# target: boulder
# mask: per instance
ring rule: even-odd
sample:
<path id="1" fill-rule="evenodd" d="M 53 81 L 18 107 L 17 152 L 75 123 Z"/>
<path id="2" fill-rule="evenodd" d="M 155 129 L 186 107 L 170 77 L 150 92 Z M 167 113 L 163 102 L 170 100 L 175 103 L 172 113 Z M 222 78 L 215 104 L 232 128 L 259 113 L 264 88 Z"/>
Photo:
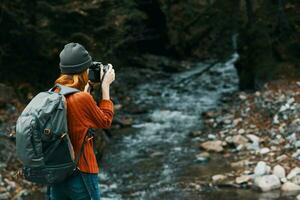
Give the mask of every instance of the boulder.
<path id="1" fill-rule="evenodd" d="M 264 175 L 266 176 L 256 177 L 254 183 L 257 187 L 258 187 L 264 192 L 265 192 L 277 189 L 281 187 L 281 185 L 280 181 L 278 177 L 274 175 Z"/>

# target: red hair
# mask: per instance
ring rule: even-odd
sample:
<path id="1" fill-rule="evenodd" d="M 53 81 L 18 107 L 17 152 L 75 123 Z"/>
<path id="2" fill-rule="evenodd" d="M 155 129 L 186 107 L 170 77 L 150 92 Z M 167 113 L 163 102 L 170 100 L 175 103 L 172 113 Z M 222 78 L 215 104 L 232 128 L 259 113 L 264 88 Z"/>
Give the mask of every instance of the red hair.
<path id="1" fill-rule="evenodd" d="M 88 82 L 88 75 L 87 70 L 86 70 L 82 72 L 77 74 L 61 74 L 57 80 L 54 82 L 65 86 L 66 86 L 78 89 L 79 90 L 83 91 L 85 86 Z"/>

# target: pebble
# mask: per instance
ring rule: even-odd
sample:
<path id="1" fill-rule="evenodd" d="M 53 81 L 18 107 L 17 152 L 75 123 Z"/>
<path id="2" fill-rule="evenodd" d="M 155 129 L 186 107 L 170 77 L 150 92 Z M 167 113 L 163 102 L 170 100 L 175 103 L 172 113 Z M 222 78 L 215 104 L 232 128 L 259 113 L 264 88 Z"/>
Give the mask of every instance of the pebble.
<path id="1" fill-rule="evenodd" d="M 261 162 L 258 162 L 254 170 L 255 177 L 256 176 L 261 176 L 267 174 L 268 170 L 268 165 L 263 161 L 259 161 Z"/>
<path id="2" fill-rule="evenodd" d="M 263 148 L 260 150 L 260 154 L 264 155 L 265 154 L 269 153 L 270 151 L 270 149 L 268 148 Z"/>
<path id="3" fill-rule="evenodd" d="M 210 134 L 208 135 L 208 139 L 213 140 L 215 140 L 216 139 L 216 135 Z"/>
<path id="4" fill-rule="evenodd" d="M 280 165 L 276 165 L 273 169 L 273 175 L 277 176 L 279 179 L 285 178 L 286 177 L 286 173 L 284 168 Z"/>
<path id="5" fill-rule="evenodd" d="M 200 131 L 194 131 L 190 133 L 190 136 L 193 137 L 198 137 L 202 135 L 202 132 Z"/>
<path id="6" fill-rule="evenodd" d="M 278 124 L 280 123 L 278 119 L 278 115 L 275 115 L 273 118 L 273 124 L 277 125 Z"/>
<path id="7" fill-rule="evenodd" d="M 247 96 L 243 94 L 240 94 L 239 97 L 242 101 L 243 100 L 247 99 Z"/>
<path id="8" fill-rule="evenodd" d="M 217 174 L 219 175 L 214 175 L 212 178 L 213 182 L 219 182 L 224 181 L 227 177 L 225 175 Z"/>
<path id="9" fill-rule="evenodd" d="M 292 157 L 297 160 L 300 160 L 300 149 L 298 149 L 294 154 L 293 152 Z"/>
<path id="10" fill-rule="evenodd" d="M 300 186 L 291 182 L 287 181 L 289 182 L 284 183 L 281 188 L 282 191 L 287 192 L 296 191 L 300 191 Z"/>
<path id="11" fill-rule="evenodd" d="M 224 150 L 222 144 L 223 142 L 219 140 L 215 141 L 208 141 L 201 144 L 200 146 L 204 149 L 208 151 L 218 152 L 222 152 Z"/>
<path id="12" fill-rule="evenodd" d="M 23 197 L 28 195 L 29 193 L 29 191 L 25 189 L 24 189 L 20 191 L 17 195 L 15 199 L 18 200 L 23 200 Z"/>
<path id="13" fill-rule="evenodd" d="M 245 145 L 248 141 L 248 139 L 243 136 L 239 135 L 234 136 L 232 138 L 232 142 L 237 146 L 241 145 Z"/>
<path id="14" fill-rule="evenodd" d="M 244 134 L 245 132 L 245 130 L 243 129 L 239 129 L 238 134 Z"/>
<path id="15" fill-rule="evenodd" d="M 235 181 L 238 185 L 239 184 L 250 182 L 252 179 L 252 177 L 248 175 L 243 175 L 241 176 L 236 178 Z"/>
<path id="16" fill-rule="evenodd" d="M 287 176 L 288 181 L 289 180 L 300 174 L 300 168 L 298 167 L 294 167 L 296 168 L 293 168 Z"/>
<path id="17" fill-rule="evenodd" d="M 291 181 L 292 182 L 298 185 L 300 185 L 300 175 L 296 175 L 298 176 L 293 177 Z"/>
<path id="18" fill-rule="evenodd" d="M 210 154 L 206 152 L 205 152 L 198 154 L 196 157 L 196 161 L 202 163 L 207 163 L 208 162 L 210 158 Z"/>
<path id="19" fill-rule="evenodd" d="M 257 136 L 253 134 L 247 134 L 246 137 L 249 138 L 252 143 L 259 144 L 260 138 Z"/>
<path id="20" fill-rule="evenodd" d="M 296 148 L 300 148 L 300 140 L 297 140 L 294 144 Z"/>
<path id="21" fill-rule="evenodd" d="M 236 168 L 240 168 L 246 166 L 248 166 L 250 164 L 249 160 L 243 160 L 239 161 L 231 163 L 231 167 Z"/>
<path id="22" fill-rule="evenodd" d="M 0 200 L 6 200 L 10 199 L 11 196 L 9 192 L 4 192 L 6 193 L 1 193 L 0 196 Z"/>
<path id="23" fill-rule="evenodd" d="M 7 189 L 10 190 L 15 190 L 16 188 L 16 183 L 7 179 L 6 177 L 4 180 L 7 184 L 8 185 Z"/>
<path id="24" fill-rule="evenodd" d="M 260 188 L 263 192 L 265 192 L 280 188 L 281 186 L 281 185 L 280 181 L 278 177 L 274 175 L 266 175 L 264 176 L 256 177 L 254 182 L 256 186 Z"/>

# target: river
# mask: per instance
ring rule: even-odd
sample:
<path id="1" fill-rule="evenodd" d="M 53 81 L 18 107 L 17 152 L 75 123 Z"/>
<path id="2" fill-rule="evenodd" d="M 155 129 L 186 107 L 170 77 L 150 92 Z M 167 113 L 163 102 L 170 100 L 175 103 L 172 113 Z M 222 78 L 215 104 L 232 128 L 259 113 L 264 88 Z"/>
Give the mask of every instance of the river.
<path id="1" fill-rule="evenodd" d="M 152 199 L 224 199 L 228 196 L 240 194 L 243 200 L 249 195 L 250 191 L 225 190 L 212 192 L 209 188 L 203 188 L 199 183 L 210 180 L 211 175 L 218 173 L 223 173 L 230 170 L 227 160 L 220 156 L 213 156 L 209 162 L 204 164 L 198 161 L 196 155 L 200 152 L 198 146 L 199 140 L 189 138 L 189 132 L 201 129 L 201 113 L 222 104 L 222 99 L 238 90 L 238 77 L 234 65 L 239 55 L 234 54 L 230 60 L 225 63 L 218 63 L 202 74 L 200 73 L 210 65 L 199 63 L 190 70 L 172 75 L 162 80 L 158 80 L 138 86 L 130 95 L 134 98 L 134 104 L 148 108 L 146 113 L 135 115 L 133 128 L 118 131 L 107 151 L 103 162 L 100 177 L 101 194 L 104 199 Z"/>

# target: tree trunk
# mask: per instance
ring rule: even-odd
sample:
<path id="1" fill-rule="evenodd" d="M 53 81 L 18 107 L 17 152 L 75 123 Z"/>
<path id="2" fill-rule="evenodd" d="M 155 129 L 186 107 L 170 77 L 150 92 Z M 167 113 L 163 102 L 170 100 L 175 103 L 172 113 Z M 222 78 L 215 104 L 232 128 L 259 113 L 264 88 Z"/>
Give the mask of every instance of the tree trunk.
<path id="1" fill-rule="evenodd" d="M 288 19 L 284 10 L 286 2 L 285 0 L 278 0 L 278 19 L 277 30 L 278 30 L 280 35 L 288 35 L 291 29 L 289 23 Z"/>
<path id="2" fill-rule="evenodd" d="M 247 25 L 248 27 L 252 27 L 253 23 L 254 25 L 255 20 L 255 16 L 253 8 L 253 0 L 245 0 L 246 4 L 247 17 L 248 19 Z"/>

